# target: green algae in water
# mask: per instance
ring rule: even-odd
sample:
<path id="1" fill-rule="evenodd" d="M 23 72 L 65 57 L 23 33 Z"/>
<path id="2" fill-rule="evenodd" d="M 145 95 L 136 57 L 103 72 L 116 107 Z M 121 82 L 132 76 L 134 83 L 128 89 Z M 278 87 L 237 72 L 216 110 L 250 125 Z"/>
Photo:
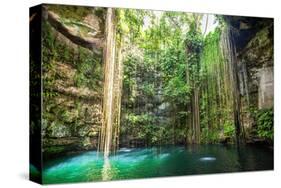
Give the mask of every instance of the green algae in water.
<path id="1" fill-rule="evenodd" d="M 72 156 L 64 157 L 48 161 L 45 163 L 43 171 L 43 183 L 47 184 L 62 183 L 90 181 L 101 181 L 127 179 L 173 176 L 216 173 L 234 172 L 260 170 L 273 170 L 273 152 L 267 149 L 250 146 L 240 147 L 239 153 L 235 146 L 211 145 L 183 147 L 140 148 L 135 149 L 127 148 L 123 148 L 118 151 L 116 155 L 108 157 L 108 159 L 104 159 L 102 154 L 95 151 L 91 151 Z"/>

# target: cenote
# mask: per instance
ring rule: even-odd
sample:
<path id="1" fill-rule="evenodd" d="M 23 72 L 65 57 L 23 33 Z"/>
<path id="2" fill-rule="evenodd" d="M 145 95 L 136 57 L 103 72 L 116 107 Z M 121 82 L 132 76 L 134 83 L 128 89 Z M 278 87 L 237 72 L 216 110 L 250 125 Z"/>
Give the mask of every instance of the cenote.
<path id="1" fill-rule="evenodd" d="M 103 155 L 94 151 L 85 152 L 75 155 L 63 157 L 47 161 L 44 165 L 43 174 L 43 182 L 47 184 L 72 182 L 93 181 L 100 181 L 124 179 L 173 176 L 218 173 L 235 172 L 259 170 L 269 170 L 273 169 L 273 151 L 269 149 L 253 146 L 241 146 L 239 150 L 233 145 L 194 145 L 189 147 L 177 146 L 143 148 L 122 148 L 114 155 L 110 155 L 108 159 L 104 159 Z"/>
<path id="2" fill-rule="evenodd" d="M 40 35 L 38 39 L 34 34 L 29 35 L 34 42 L 42 41 L 38 48 L 43 50 L 39 55 L 34 51 L 31 55 L 31 86 L 36 85 L 36 88 L 31 88 L 30 93 L 41 97 L 31 97 L 30 108 L 30 140 L 32 172 L 37 173 L 30 178 L 44 184 L 145 178 L 263 170 L 273 170 L 274 122 L 274 100 L 273 19 L 222 15 L 111 8 L 44 5 L 30 22 Z"/>

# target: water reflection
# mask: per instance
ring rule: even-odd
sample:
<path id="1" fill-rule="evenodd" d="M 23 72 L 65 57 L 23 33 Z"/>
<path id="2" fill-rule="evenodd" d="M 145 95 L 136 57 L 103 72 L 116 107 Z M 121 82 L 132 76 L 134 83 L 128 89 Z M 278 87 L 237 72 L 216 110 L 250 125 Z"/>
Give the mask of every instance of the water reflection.
<path id="1" fill-rule="evenodd" d="M 82 153 L 77 155 L 64 157 L 52 160 L 44 163 L 43 176 L 44 183 L 57 183 L 102 180 L 106 181 L 110 180 L 168 176 L 196 174 L 218 173 L 225 172 L 233 172 L 255 170 L 268 170 L 273 169 L 273 151 L 259 147 L 248 146 L 240 147 L 239 152 L 235 146 L 209 145 L 200 145 L 202 146 L 174 147 L 148 148 L 122 148 L 114 155 L 104 158 L 103 152 L 98 154 L 94 151 Z"/>
<path id="2" fill-rule="evenodd" d="M 105 157 L 104 160 L 104 164 L 102 170 L 102 180 L 106 181 L 107 180 L 111 180 L 113 177 L 113 171 L 111 170 L 111 166 L 110 161 L 108 157 Z"/>
<path id="3" fill-rule="evenodd" d="M 198 160 L 202 161 L 215 161 L 217 159 L 214 157 L 203 157 Z"/>

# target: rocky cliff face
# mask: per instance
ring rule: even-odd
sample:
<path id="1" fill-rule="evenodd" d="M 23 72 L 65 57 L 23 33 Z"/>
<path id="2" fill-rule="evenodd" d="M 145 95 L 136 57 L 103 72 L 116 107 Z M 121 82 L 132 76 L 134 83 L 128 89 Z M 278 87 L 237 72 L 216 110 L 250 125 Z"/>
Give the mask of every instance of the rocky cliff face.
<path id="1" fill-rule="evenodd" d="M 245 48 L 240 53 L 239 58 L 241 62 L 245 64 L 248 71 L 250 89 L 250 93 L 256 94 L 257 99 L 255 99 L 255 103 L 259 109 L 264 108 L 269 108 L 273 106 L 273 46 L 273 25 L 267 25 L 255 34 L 251 40 L 247 44 Z"/>
<path id="2" fill-rule="evenodd" d="M 72 15 L 66 18 L 65 11 L 62 13 L 56 10 L 56 6 L 48 6 L 48 12 L 54 15 L 56 26 L 47 17 L 43 22 L 43 91 L 44 95 L 43 100 L 43 127 L 42 129 L 44 157 L 49 157 L 63 153 L 97 148 L 99 129 L 101 125 L 102 117 L 102 107 L 101 103 L 102 89 L 102 56 L 95 51 L 83 46 L 90 43 L 81 43 L 81 45 L 75 43 L 77 40 L 81 42 L 96 40 L 91 36 L 101 35 L 102 31 L 99 24 L 100 18 L 87 9 L 80 11 L 84 15 L 79 15 L 83 21 L 78 23 L 75 19 L 75 10 L 72 11 Z M 75 9 L 84 7 L 72 7 Z M 55 27 L 60 24 L 60 27 Z"/>
<path id="3" fill-rule="evenodd" d="M 237 48 L 238 66 L 239 70 L 238 74 L 240 86 L 241 104 L 242 120 L 246 138 L 252 137 L 250 130 L 254 126 L 256 126 L 255 117 L 252 115 L 257 111 L 263 109 L 268 109 L 273 108 L 274 90 L 274 78 L 273 64 L 274 59 L 273 54 L 273 23 L 271 19 L 267 19 L 245 18 L 238 20 L 234 17 L 228 17 L 227 19 L 230 24 L 237 32 L 235 40 Z"/>

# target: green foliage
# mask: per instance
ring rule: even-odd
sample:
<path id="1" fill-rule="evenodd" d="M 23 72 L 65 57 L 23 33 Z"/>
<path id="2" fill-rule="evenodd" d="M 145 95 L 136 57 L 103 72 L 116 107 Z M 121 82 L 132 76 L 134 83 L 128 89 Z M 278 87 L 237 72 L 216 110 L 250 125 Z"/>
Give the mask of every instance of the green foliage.
<path id="1" fill-rule="evenodd" d="M 76 6 L 72 6 L 66 5 L 68 6 L 60 5 L 48 5 L 48 8 L 53 11 L 60 15 L 62 17 L 67 19 L 71 19 L 77 21 L 81 21 L 81 17 L 82 18 L 93 12 L 93 9 L 90 7 Z"/>
<path id="2" fill-rule="evenodd" d="M 205 127 L 203 129 L 202 127 L 201 138 L 201 142 L 204 143 L 219 143 L 220 139 L 220 134 L 219 136 L 220 130 L 214 129 L 209 129 Z"/>
<path id="3" fill-rule="evenodd" d="M 203 37 L 201 33 L 197 31 L 193 25 L 195 24 L 193 23 L 192 22 L 190 29 L 187 33 L 185 37 L 185 44 L 187 53 L 188 75 L 189 73 L 188 77 L 191 85 L 194 87 L 200 83 L 200 77 L 199 73 L 200 69 L 200 58 L 203 45 Z"/>
<path id="4" fill-rule="evenodd" d="M 164 96 L 170 101 L 174 103 L 186 104 L 188 102 L 189 96 L 190 95 L 188 95 L 190 91 L 189 87 L 184 80 L 183 80 L 178 77 L 174 77 L 169 80 L 165 88 L 164 92 Z"/>
<path id="5" fill-rule="evenodd" d="M 192 29 L 186 34 L 185 40 L 185 44 L 187 48 L 188 52 L 188 53 L 192 53 L 190 54 L 191 56 L 196 54 L 196 55 L 201 53 L 203 42 L 203 38 L 202 34 Z"/>
<path id="6" fill-rule="evenodd" d="M 214 131 L 220 133 L 223 129 L 223 136 L 221 132 L 221 137 L 228 138 L 233 138 L 235 133 L 234 126 L 232 120 L 232 107 L 230 104 L 222 102 L 224 100 L 230 101 L 231 92 L 230 85 L 227 85 L 228 71 L 225 70 L 226 65 L 226 61 L 223 56 L 221 46 L 221 28 L 217 27 L 213 32 L 208 33 L 204 40 L 203 47 L 202 51 L 200 55 L 200 75 L 201 91 L 202 93 L 200 101 L 200 118 L 201 127 L 205 128 L 209 126 L 210 132 Z M 206 139 L 214 140 L 215 136 L 211 136 L 211 138 L 206 137 Z M 217 137 L 219 139 L 223 138 Z"/>
<path id="7" fill-rule="evenodd" d="M 151 16 L 151 11 L 140 10 L 128 9 L 118 9 L 116 12 L 118 20 L 117 23 L 117 34 L 121 35 L 122 36 L 127 36 L 129 40 L 133 43 L 139 43 L 143 34 L 143 30 L 142 29 L 144 24 L 144 20 L 146 16 L 147 17 Z"/>
<path id="8" fill-rule="evenodd" d="M 55 50 L 55 37 L 51 31 L 51 27 L 47 22 L 43 22 L 42 26 L 43 28 L 43 38 L 42 36 L 43 42 L 42 41 L 43 47 L 42 49 L 43 53 L 43 70 L 46 69 L 51 68 L 51 62 L 52 58 L 56 56 L 57 52 Z"/>
<path id="9" fill-rule="evenodd" d="M 176 76 L 178 76 L 182 78 L 180 79 L 185 79 L 186 65 L 186 55 L 184 50 L 179 47 L 174 46 L 166 48 L 162 51 L 160 59 L 161 63 L 161 68 L 162 70 L 165 74 L 165 78 L 169 79 L 170 78 Z"/>
<path id="10" fill-rule="evenodd" d="M 179 17 L 175 14 L 166 14 L 161 18 L 160 27 L 160 33 L 165 35 L 161 41 L 165 47 L 167 44 L 168 46 L 160 51 L 160 67 L 163 74 L 164 86 L 163 90 L 164 96 L 167 101 L 172 103 L 175 105 L 183 105 L 187 104 L 189 100 L 190 88 L 186 80 L 187 58 L 184 43 L 184 34 L 182 29 L 177 24 L 179 20 L 177 18 L 182 18 L 180 14 Z M 175 27 L 171 27 L 172 24 Z"/>
<path id="11" fill-rule="evenodd" d="M 160 143 L 160 141 L 164 138 L 162 137 L 164 130 L 165 132 L 165 128 L 161 126 L 149 125 L 145 126 L 143 126 L 141 130 L 138 134 L 138 137 L 145 140 L 147 145 L 156 145 Z"/>
<path id="12" fill-rule="evenodd" d="M 274 131 L 273 128 L 274 115 L 273 108 L 268 108 L 270 109 L 262 109 L 258 111 L 256 115 L 257 121 L 257 133 L 259 137 L 267 139 L 273 140 Z"/>
<path id="13" fill-rule="evenodd" d="M 235 134 L 235 127 L 232 122 L 228 121 L 226 121 L 224 125 L 224 129 L 223 127 L 224 131 L 224 136 L 227 137 L 233 138 Z"/>
<path id="14" fill-rule="evenodd" d="M 75 86 L 80 87 L 87 87 L 96 90 L 97 88 L 97 84 L 102 78 L 102 74 L 101 57 L 95 56 L 92 52 L 87 49 L 78 46 L 78 50 L 73 47 L 69 46 L 60 39 L 58 39 L 54 33 L 54 31 L 51 27 L 47 22 L 43 22 L 43 43 L 42 41 L 43 47 L 43 60 L 44 84 L 46 88 L 51 88 L 54 84 L 56 79 L 60 79 L 59 74 L 55 74 L 55 62 L 64 63 L 71 66 L 72 68 L 76 69 L 76 73 L 74 77 Z"/>
<path id="15" fill-rule="evenodd" d="M 214 66 L 225 62 L 225 60 L 223 57 L 223 56 L 220 45 L 221 35 L 221 30 L 220 28 L 216 28 L 215 31 L 212 32 L 207 35 L 204 41 L 203 49 L 201 57 L 201 60 L 202 68 L 206 71 L 212 74 L 217 69 L 214 69 Z"/>
<path id="16" fill-rule="evenodd" d="M 156 144 L 162 139 L 161 136 L 163 135 L 164 127 L 155 125 L 155 116 L 144 113 L 139 115 L 134 113 L 130 113 L 126 115 L 127 126 L 122 128 L 123 134 L 130 135 L 134 136 L 134 138 L 145 140 L 145 141 L 147 145 Z"/>
<path id="17" fill-rule="evenodd" d="M 119 11 L 119 17 L 121 20 L 119 23 L 119 32 L 127 33 L 129 37 L 128 51 L 125 58 L 124 65 L 124 84 L 127 115 L 131 114 L 135 108 L 145 114 L 156 114 L 152 111 L 142 112 L 139 102 L 140 103 L 149 101 L 153 107 L 147 109 L 156 108 L 158 104 L 154 104 L 156 100 L 152 100 L 156 94 L 158 102 L 170 104 L 169 110 L 173 111 L 172 119 L 176 119 L 169 125 L 158 125 L 157 117 L 152 121 L 147 121 L 141 116 L 128 116 L 127 120 L 122 129 L 133 132 L 129 133 L 135 135 L 139 138 L 145 139 L 147 143 L 163 143 L 163 137 L 169 143 L 177 142 L 184 143 L 187 137 L 186 132 L 186 118 L 191 114 L 187 110 L 187 105 L 190 101 L 191 90 L 199 80 L 200 68 L 200 54 L 202 50 L 203 38 L 199 30 L 194 27 L 189 29 L 190 23 L 199 23 L 195 18 L 188 14 L 168 12 L 161 15 L 155 15 L 150 12 L 137 16 L 138 12 Z M 144 25 L 143 18 L 145 17 L 146 21 L 152 23 L 150 26 L 144 29 Z M 127 19 L 125 17 L 132 13 Z M 186 75 L 188 71 L 190 75 Z"/>
<path id="18" fill-rule="evenodd" d="M 143 87 L 143 91 L 145 96 L 149 97 L 153 97 L 155 95 L 155 91 L 154 86 L 155 85 L 151 84 L 147 83 L 149 84 L 144 84 Z"/>
<path id="19" fill-rule="evenodd" d="M 79 48 L 79 57 L 74 63 L 77 69 L 77 71 L 75 77 L 75 81 L 77 86 L 79 87 L 81 86 L 88 87 L 88 88 L 96 90 L 97 85 L 96 82 L 100 80 L 102 80 L 102 68 L 100 64 L 101 59 L 88 52 L 88 50 L 81 48 Z"/>
<path id="20" fill-rule="evenodd" d="M 137 114 L 128 114 L 127 117 L 127 121 L 128 121 L 130 125 L 135 126 L 146 124 L 151 124 L 153 121 L 153 116 L 151 116 L 147 114 L 135 115 Z"/>
<path id="21" fill-rule="evenodd" d="M 123 61 L 124 66 L 123 85 L 124 91 L 129 97 L 128 99 L 129 103 L 128 105 L 132 106 L 135 101 L 136 95 L 136 90 L 137 84 L 136 75 L 137 71 L 136 68 L 140 62 L 140 61 L 137 57 L 132 54 L 130 54 L 124 58 L 124 63 Z"/>

